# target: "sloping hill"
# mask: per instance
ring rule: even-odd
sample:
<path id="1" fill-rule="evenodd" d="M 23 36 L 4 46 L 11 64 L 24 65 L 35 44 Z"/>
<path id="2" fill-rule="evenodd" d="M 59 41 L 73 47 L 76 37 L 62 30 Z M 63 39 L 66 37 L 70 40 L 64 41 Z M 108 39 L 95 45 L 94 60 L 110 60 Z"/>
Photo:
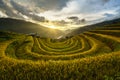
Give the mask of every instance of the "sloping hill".
<path id="1" fill-rule="evenodd" d="M 82 27 L 79 28 L 72 31 L 65 36 L 71 36 L 76 35 L 82 33 L 86 31 L 89 31 L 95 29 L 99 29 L 103 27 L 108 27 L 112 26 L 110 27 L 115 26 L 117 27 L 118 26 L 119 28 L 120 24 L 120 18 L 117 19 L 106 21 L 99 23 L 95 24 Z"/>
<path id="2" fill-rule="evenodd" d="M 0 18 L 0 30 L 5 30 L 21 33 L 26 33 L 27 34 L 32 33 L 36 33 L 40 35 L 41 37 L 45 37 L 56 38 L 64 34 L 63 32 L 59 30 L 53 29 L 48 28 L 34 23 L 28 22 L 21 20 L 14 19 L 8 18 Z"/>
<path id="3" fill-rule="evenodd" d="M 3 80 L 55 80 L 119 80 L 120 78 L 120 34 L 120 26 L 118 26 L 119 23 L 115 24 L 114 22 L 113 24 L 107 25 L 106 24 L 107 27 L 103 26 L 102 28 L 84 32 L 84 33 L 77 35 L 73 36 L 73 37 L 61 40 L 59 40 L 48 38 L 43 38 L 21 34 L 14 33 L 8 32 L 0 32 L 0 79 Z"/>

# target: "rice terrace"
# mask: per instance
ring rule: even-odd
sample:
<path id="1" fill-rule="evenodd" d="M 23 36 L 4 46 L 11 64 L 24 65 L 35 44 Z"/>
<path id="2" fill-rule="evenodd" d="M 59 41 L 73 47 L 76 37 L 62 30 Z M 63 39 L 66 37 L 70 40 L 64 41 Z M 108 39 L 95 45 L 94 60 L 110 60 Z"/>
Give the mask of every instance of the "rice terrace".
<path id="1" fill-rule="evenodd" d="M 30 2 L 24 3 L 31 0 L 23 0 L 19 1 L 9 0 L 1 0 L 0 3 L 0 80 L 120 80 L 120 18 L 119 14 L 120 6 L 119 0 L 99 0 L 101 1 L 93 0 L 76 0 L 70 1 L 72 0 L 66 0 L 62 2 L 62 0 L 49 0 L 51 1 L 46 0 L 44 1 L 40 0 L 36 0 L 32 2 L 33 7 L 27 9 L 25 5 L 30 6 Z M 75 4 L 78 5 L 77 2 L 80 3 L 80 2 L 85 4 L 79 7 L 84 7 L 86 3 L 88 6 L 89 4 L 99 2 L 97 8 L 99 6 L 103 7 L 100 10 L 100 15 L 98 10 L 94 8 L 92 8 L 97 6 L 95 5 L 88 9 L 92 9 L 91 13 L 87 15 L 87 13 L 81 8 L 80 13 L 76 12 L 76 6 L 75 9 L 76 13 L 72 13 L 72 12 L 68 11 L 67 15 L 61 13 L 65 13 L 64 11 L 64 7 L 66 11 L 70 8 L 72 11 L 71 6 Z M 53 15 L 54 9 L 61 10 L 61 12 L 57 11 Z M 83 15 L 88 16 L 84 19 L 79 18 Z M 92 14 L 94 13 L 94 9 L 96 10 L 94 17 Z M 15 11 L 20 13 L 16 15 Z M 41 8 L 44 8 L 43 12 L 42 12 Z M 57 21 L 58 18 L 62 21 Z M 6 12 L 2 10 L 5 8 Z M 39 10 L 41 13 L 38 15 Z M 38 6 L 39 2 L 41 6 Z M 52 5 L 56 3 L 58 5 Z M 47 5 L 43 7 L 43 5 L 41 4 Z M 52 14 L 46 14 L 50 12 Z M 104 18 L 99 16 L 103 16 L 104 14 Z M 63 21 L 63 17 L 66 17 Z M 76 16 L 69 15 L 71 14 Z M 60 17 L 57 16 L 63 15 Z M 97 17 L 95 15 L 99 15 Z M 95 18 L 95 20 L 91 19 Z M 118 7 L 118 9 L 115 8 Z M 74 15 L 78 14 L 80 15 Z M 27 12 L 24 11 L 29 11 Z M 37 9 L 36 8 L 37 5 Z"/>

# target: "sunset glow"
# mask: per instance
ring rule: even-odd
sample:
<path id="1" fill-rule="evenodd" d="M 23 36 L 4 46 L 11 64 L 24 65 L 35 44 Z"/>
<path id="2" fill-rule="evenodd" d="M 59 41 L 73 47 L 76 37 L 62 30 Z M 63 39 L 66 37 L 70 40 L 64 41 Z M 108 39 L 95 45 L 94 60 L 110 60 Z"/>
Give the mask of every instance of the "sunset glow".
<path id="1" fill-rule="evenodd" d="M 57 27 L 53 26 L 47 26 L 50 28 L 55 29 Z"/>
<path id="2" fill-rule="evenodd" d="M 48 27 L 54 29 L 64 30 L 75 29 L 84 25 L 94 24 L 100 22 L 107 20 L 115 19 L 116 18 L 120 17 L 120 0 L 84 0 L 0 0 L 0 17 L 6 17 L 15 18 L 28 21 L 31 21 L 39 24 L 40 23 L 46 27 Z M 95 5 L 90 5 L 93 4 Z"/>

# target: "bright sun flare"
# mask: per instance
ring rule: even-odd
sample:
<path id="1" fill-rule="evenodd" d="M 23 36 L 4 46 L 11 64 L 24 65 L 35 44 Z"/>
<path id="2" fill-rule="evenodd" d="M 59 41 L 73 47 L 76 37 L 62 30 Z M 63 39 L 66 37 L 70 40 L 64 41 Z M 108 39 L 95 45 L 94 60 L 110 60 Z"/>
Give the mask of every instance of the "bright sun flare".
<path id="1" fill-rule="evenodd" d="M 53 26 L 49 26 L 49 28 L 55 29 L 57 27 Z"/>

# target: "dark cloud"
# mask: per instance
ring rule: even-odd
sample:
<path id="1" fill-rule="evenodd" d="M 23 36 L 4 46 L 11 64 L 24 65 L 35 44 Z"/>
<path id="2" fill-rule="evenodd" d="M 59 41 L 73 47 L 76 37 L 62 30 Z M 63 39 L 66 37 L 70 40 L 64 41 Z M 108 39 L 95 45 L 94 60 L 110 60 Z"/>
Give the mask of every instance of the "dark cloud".
<path id="1" fill-rule="evenodd" d="M 104 3 L 111 1 L 109 0 L 102 0 Z"/>
<path id="2" fill-rule="evenodd" d="M 85 23 L 86 21 L 86 19 L 82 19 L 81 18 L 80 23 Z"/>
<path id="3" fill-rule="evenodd" d="M 73 23 L 77 25 L 84 24 L 86 23 L 86 19 L 82 19 L 80 20 L 74 21 Z"/>
<path id="4" fill-rule="evenodd" d="M 15 1 L 22 2 L 20 3 L 30 5 L 31 4 L 36 6 L 45 10 L 50 10 L 55 9 L 59 10 L 57 9 L 61 9 L 66 6 L 67 2 L 72 0 L 13 0 Z"/>
<path id="5" fill-rule="evenodd" d="M 45 22 L 48 21 L 44 18 L 46 17 L 41 16 L 40 18 L 40 16 L 32 15 L 31 19 L 32 18 L 34 20 L 41 22 Z"/>
<path id="6" fill-rule="evenodd" d="M 9 1 L 10 0 L 0 0 L 0 7 L 3 11 L 4 9 L 5 14 L 11 17 L 23 18 L 21 16 L 15 13 L 14 14 L 13 8 L 8 5 Z"/>
<path id="7" fill-rule="evenodd" d="M 30 9 L 12 0 L 0 0 L 0 11 L 1 11 L 9 17 L 22 19 L 26 18 L 23 16 L 25 16 L 31 19 L 36 21 L 45 22 L 46 21 L 45 17 L 39 16 L 38 16 L 35 14 L 29 14 L 33 11 L 29 10 Z M 37 10 L 36 9 L 36 11 L 37 11 Z"/>
<path id="8" fill-rule="evenodd" d="M 28 14 L 30 11 L 26 8 L 23 6 L 22 6 L 19 4 L 11 0 L 10 2 L 14 8 L 14 9 L 23 14 Z"/>
<path id="9" fill-rule="evenodd" d="M 111 17 L 115 15 L 113 14 L 105 13 L 104 15 L 107 17 Z"/>
<path id="10" fill-rule="evenodd" d="M 93 5 L 98 4 L 104 4 L 110 1 L 111 0 L 98 0 L 100 1 L 96 0 L 86 0 L 87 3 L 85 4 L 89 3 L 87 4 L 91 3 L 89 4 L 95 4 Z"/>
<path id="11" fill-rule="evenodd" d="M 41 17 L 34 14 L 31 14 L 31 10 L 30 10 L 27 8 L 19 4 L 14 1 L 11 1 L 12 6 L 13 4 L 14 9 L 15 9 L 20 13 L 32 19 L 33 20 L 40 21 L 41 22 L 45 22 L 46 21 L 45 17 L 42 17 L 41 15 Z"/>
<path id="12" fill-rule="evenodd" d="M 71 0 L 34 0 L 34 1 L 38 7 L 39 6 L 41 8 L 43 8 L 47 10 L 57 9 L 61 9 L 66 6 L 66 3 Z"/>
<path id="13" fill-rule="evenodd" d="M 86 19 L 78 19 L 80 18 L 76 16 L 72 16 L 67 18 L 71 20 L 71 24 L 76 24 L 77 25 L 82 24 L 86 22 Z"/>
<path id="14" fill-rule="evenodd" d="M 68 17 L 68 19 L 73 20 L 75 20 L 73 21 L 80 19 L 76 16 L 70 16 L 72 17 Z"/>

